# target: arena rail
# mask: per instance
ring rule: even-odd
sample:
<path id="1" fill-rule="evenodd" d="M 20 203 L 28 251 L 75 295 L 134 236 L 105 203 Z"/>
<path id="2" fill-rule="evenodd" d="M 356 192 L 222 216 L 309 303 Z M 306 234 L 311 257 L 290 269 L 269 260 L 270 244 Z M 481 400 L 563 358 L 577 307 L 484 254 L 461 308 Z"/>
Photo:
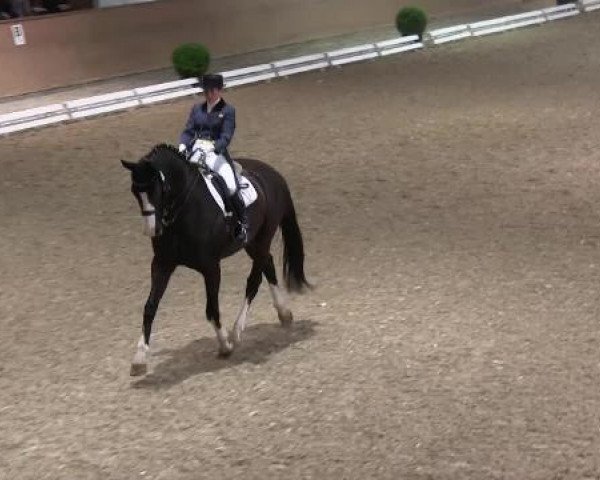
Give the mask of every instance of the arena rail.
<path id="1" fill-rule="evenodd" d="M 346 64 L 372 59 L 378 57 L 379 53 L 375 44 L 367 44 L 363 45 L 341 49 L 329 52 L 326 54 L 331 64 L 331 65 L 339 67 Z"/>
<path id="2" fill-rule="evenodd" d="M 544 9 L 542 11 L 546 17 L 547 20 L 550 21 L 567 18 L 581 14 L 581 10 L 576 3 L 567 4 L 558 6 Z M 599 2 L 600 4 L 600 0 L 596 0 Z"/>
<path id="3" fill-rule="evenodd" d="M 413 35 L 379 42 L 375 44 L 381 56 L 386 56 L 410 51 L 423 48 L 424 45 L 417 35 Z"/>
<path id="4" fill-rule="evenodd" d="M 401 37 L 383 41 L 288 59 L 222 72 L 225 82 L 225 89 L 289 76 L 305 72 L 324 69 L 421 49 L 427 44 L 438 45 L 471 37 L 476 37 L 503 32 L 565 18 L 600 9 L 600 0 L 579 0 L 579 2 L 488 20 L 433 30 L 425 34 L 424 39 L 414 36 Z M 202 91 L 197 79 L 193 78 L 153 85 L 50 105 L 7 114 L 0 116 L 0 136 L 40 127 L 83 119 L 103 114 L 131 109 L 188 96 L 196 95 Z"/>
<path id="5" fill-rule="evenodd" d="M 7 134 L 24 130 L 60 123 L 71 119 L 70 115 L 64 104 L 53 104 L 47 106 L 29 109 L 8 114 L 0 115 L 0 134 Z"/>
<path id="6" fill-rule="evenodd" d="M 198 80 L 195 78 L 191 78 L 187 79 L 163 83 L 134 89 L 135 94 L 139 98 L 142 105 L 147 105 L 158 102 L 169 100 L 200 93 L 202 90 L 198 85 Z"/>
<path id="7" fill-rule="evenodd" d="M 322 70 L 330 66 L 326 53 L 320 53 L 319 54 L 309 55 L 273 62 L 274 67 L 280 77 L 287 77 L 294 74 L 317 70 Z"/>
<path id="8" fill-rule="evenodd" d="M 437 45 L 454 41 L 462 40 L 463 39 L 472 36 L 472 32 L 468 25 L 464 24 L 465 25 L 461 25 L 438 29 L 434 30 L 429 33 L 431 39 L 434 45 Z"/>
<path id="9" fill-rule="evenodd" d="M 225 88 L 229 88 L 273 79 L 278 75 L 272 64 L 269 63 L 223 72 L 221 72 L 224 78 Z"/>
<path id="10" fill-rule="evenodd" d="M 600 0 L 581 0 L 581 5 L 584 12 L 589 12 L 594 11 L 600 9 Z"/>
<path id="11" fill-rule="evenodd" d="M 136 95 L 134 90 L 127 90 L 118 92 L 65 102 L 65 106 L 73 119 L 78 119 L 116 111 L 123 110 L 135 107 L 141 104 L 139 97 Z"/>
<path id="12" fill-rule="evenodd" d="M 523 27 L 542 24 L 547 21 L 546 18 L 541 10 L 529 12 L 522 14 L 502 17 L 495 19 L 482 21 L 469 24 L 469 27 L 475 37 L 498 33 Z"/>

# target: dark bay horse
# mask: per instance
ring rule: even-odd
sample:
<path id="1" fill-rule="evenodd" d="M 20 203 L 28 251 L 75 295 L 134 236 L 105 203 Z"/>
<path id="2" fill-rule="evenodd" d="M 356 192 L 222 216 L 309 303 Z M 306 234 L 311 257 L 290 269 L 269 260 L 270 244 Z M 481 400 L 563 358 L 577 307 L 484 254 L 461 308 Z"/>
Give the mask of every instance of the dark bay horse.
<path id="1" fill-rule="evenodd" d="M 303 241 L 290 192 L 285 180 L 276 170 L 262 162 L 252 159 L 236 159 L 257 190 L 258 198 L 248 209 L 249 230 L 247 243 L 244 248 L 253 261 L 247 281 L 245 298 L 230 337 L 221 323 L 218 298 L 221 276 L 220 261 L 244 247 L 234 240 L 228 220 L 212 197 L 197 167 L 192 165 L 171 145 L 158 145 L 137 163 L 122 161 L 123 166 L 131 171 L 132 183 L 131 190 L 138 202 L 145 223 L 146 233 L 151 236 L 154 255 L 151 265 L 151 289 L 143 313 L 143 334 L 138 343 L 131 369 L 131 375 L 144 375 L 147 371 L 147 356 L 149 352 L 152 325 L 160 301 L 166 289 L 171 276 L 177 266 L 185 266 L 201 273 L 204 277 L 206 293 L 206 315 L 216 331 L 220 356 L 228 356 L 233 352 L 234 344 L 240 342 L 250 305 L 257 293 L 263 276 L 267 279 L 281 325 L 286 326 L 292 323 L 292 313 L 286 305 L 285 296 L 279 287 L 270 246 L 277 229 L 281 227 L 283 239 L 283 270 L 286 287 L 290 291 L 302 292 L 309 285 L 304 275 L 304 252 Z"/>

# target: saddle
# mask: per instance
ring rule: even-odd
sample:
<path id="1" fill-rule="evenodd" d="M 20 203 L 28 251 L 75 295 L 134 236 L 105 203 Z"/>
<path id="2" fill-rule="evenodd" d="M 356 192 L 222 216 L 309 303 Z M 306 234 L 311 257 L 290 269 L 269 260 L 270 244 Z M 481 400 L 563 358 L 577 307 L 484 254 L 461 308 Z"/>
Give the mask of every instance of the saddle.
<path id="1" fill-rule="evenodd" d="M 229 198 L 228 191 L 225 181 L 215 172 L 203 164 L 200 168 L 201 173 L 210 192 L 214 200 L 221 209 L 226 217 L 231 217 L 234 211 Z M 248 178 L 242 166 L 238 162 L 233 161 L 235 172 L 238 179 L 238 187 L 246 208 L 250 206 L 257 199 L 258 195 L 256 189 L 252 183 Z"/>
<path id="2" fill-rule="evenodd" d="M 232 161 L 234 168 L 235 173 L 238 177 L 242 177 L 244 173 L 244 171 L 242 165 L 237 162 L 238 161 L 233 160 Z"/>

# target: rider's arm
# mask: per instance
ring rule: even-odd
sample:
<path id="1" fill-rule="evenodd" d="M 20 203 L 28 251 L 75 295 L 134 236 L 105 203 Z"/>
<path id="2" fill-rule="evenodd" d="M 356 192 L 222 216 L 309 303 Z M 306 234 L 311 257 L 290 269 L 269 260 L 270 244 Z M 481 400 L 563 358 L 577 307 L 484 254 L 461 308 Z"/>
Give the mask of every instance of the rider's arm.
<path id="1" fill-rule="evenodd" d="M 233 106 L 229 105 L 223 110 L 223 123 L 220 136 L 216 140 L 214 149 L 216 154 L 222 154 L 227 148 L 231 141 L 234 134 L 236 125 L 235 118 L 235 110 Z"/>
<path id="2" fill-rule="evenodd" d="M 191 144 L 194 138 L 196 125 L 196 117 L 195 113 L 196 109 L 196 106 L 194 106 L 191 111 L 184 130 L 181 135 L 180 140 L 180 144 L 184 144 L 189 150 L 192 146 Z"/>

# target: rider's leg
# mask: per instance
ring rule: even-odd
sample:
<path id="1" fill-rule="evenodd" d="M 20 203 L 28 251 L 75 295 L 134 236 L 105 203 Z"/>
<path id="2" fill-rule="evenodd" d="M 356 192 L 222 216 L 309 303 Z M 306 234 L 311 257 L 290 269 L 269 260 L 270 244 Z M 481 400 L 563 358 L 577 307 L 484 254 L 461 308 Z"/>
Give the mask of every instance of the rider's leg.
<path id="1" fill-rule="evenodd" d="M 223 155 L 217 155 L 212 152 L 207 155 L 206 161 L 207 165 L 221 177 L 226 183 L 231 204 L 234 209 L 240 223 L 240 227 L 236 235 L 238 239 L 245 243 L 248 229 L 245 204 L 237 187 L 237 183 L 234 170 L 232 166 Z"/>
<path id="2" fill-rule="evenodd" d="M 233 195 L 237 190 L 237 183 L 232 169 L 224 156 L 215 154 L 214 152 L 209 152 L 206 157 L 206 164 L 224 180 L 227 186 L 229 195 Z"/>

